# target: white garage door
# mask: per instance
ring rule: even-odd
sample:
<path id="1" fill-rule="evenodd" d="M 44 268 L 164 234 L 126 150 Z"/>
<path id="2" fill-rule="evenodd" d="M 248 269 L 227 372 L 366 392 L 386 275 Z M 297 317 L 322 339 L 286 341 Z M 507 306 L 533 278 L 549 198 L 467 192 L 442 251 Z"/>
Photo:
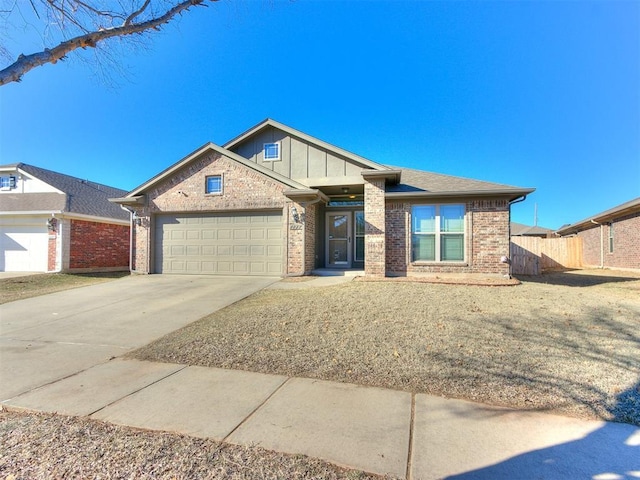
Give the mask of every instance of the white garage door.
<path id="1" fill-rule="evenodd" d="M 0 226 L 0 271 L 15 272 L 46 272 L 48 264 L 48 232 L 46 226 L 23 226 L 11 225 L 9 226 Z"/>
<path id="2" fill-rule="evenodd" d="M 193 274 L 246 275 L 281 275 L 283 258 L 282 217 L 281 212 L 251 213 L 233 214 L 160 215 L 156 217 L 155 238 L 155 272 L 160 273 Z"/>

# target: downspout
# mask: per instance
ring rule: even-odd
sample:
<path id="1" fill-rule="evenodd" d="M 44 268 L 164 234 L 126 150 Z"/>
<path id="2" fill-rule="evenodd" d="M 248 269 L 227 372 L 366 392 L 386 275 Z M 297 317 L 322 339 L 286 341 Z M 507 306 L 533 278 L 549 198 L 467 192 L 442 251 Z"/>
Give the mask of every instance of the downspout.
<path id="1" fill-rule="evenodd" d="M 129 248 L 130 250 L 129 255 L 130 273 L 133 273 L 133 218 L 134 212 L 133 210 L 128 208 L 123 205 L 120 205 L 121 208 L 126 211 L 129 212 L 130 216 L 130 244 Z"/>
<path id="2" fill-rule="evenodd" d="M 600 269 L 603 269 L 604 267 L 604 225 L 595 221 L 595 220 L 591 219 L 590 222 L 593 224 L 600 226 Z"/>

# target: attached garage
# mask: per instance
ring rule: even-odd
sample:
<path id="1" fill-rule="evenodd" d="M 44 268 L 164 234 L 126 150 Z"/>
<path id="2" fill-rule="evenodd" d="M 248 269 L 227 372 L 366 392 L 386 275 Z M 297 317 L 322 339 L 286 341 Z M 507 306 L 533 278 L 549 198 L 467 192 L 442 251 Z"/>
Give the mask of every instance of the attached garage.
<path id="1" fill-rule="evenodd" d="M 245 275 L 281 275 L 283 271 L 283 235 L 281 210 L 270 212 L 257 212 L 202 214 L 163 214 L 155 216 L 155 256 L 154 269 L 156 273 L 192 274 Z"/>
<path id="2" fill-rule="evenodd" d="M 29 272 L 46 272 L 48 264 L 48 232 L 45 225 L 45 220 L 42 220 L 42 225 L 0 225 L 0 271 Z"/>

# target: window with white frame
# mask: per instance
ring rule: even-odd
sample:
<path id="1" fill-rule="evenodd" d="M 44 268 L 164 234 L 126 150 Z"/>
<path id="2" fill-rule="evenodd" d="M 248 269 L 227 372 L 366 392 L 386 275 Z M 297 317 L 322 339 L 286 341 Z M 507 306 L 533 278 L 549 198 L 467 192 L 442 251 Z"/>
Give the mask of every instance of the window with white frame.
<path id="1" fill-rule="evenodd" d="M 608 236 L 609 244 L 609 253 L 613 253 L 614 251 L 614 225 L 612 221 L 610 224 L 609 222 L 609 238 Z"/>
<path id="2" fill-rule="evenodd" d="M 263 156 L 265 161 L 273 161 L 280 160 L 280 142 L 275 142 L 271 143 L 264 143 L 264 154 Z"/>
<path id="3" fill-rule="evenodd" d="M 16 177 L 12 176 L 3 176 L 1 177 L 0 178 L 0 189 L 5 190 L 16 188 Z"/>
<path id="4" fill-rule="evenodd" d="M 412 244 L 412 262 L 460 262 L 464 260 L 465 228 L 464 224 L 465 212 L 465 206 L 461 204 L 444 204 L 442 205 L 416 205 L 412 207 L 412 234 L 411 238 Z"/>
<path id="5" fill-rule="evenodd" d="M 213 175 L 206 177 L 206 183 L 205 190 L 206 194 L 222 194 L 223 188 L 222 175 Z"/>

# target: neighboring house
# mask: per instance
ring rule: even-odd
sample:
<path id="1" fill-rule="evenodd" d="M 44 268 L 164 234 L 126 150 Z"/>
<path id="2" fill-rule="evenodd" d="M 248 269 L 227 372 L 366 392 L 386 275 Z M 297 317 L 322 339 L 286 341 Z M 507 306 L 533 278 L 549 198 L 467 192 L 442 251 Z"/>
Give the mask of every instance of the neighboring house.
<path id="1" fill-rule="evenodd" d="M 0 271 L 68 272 L 128 270 L 130 254 L 130 214 L 120 207 L 107 200 L 112 197 L 125 195 L 125 191 L 22 163 L 0 166 Z"/>
<path id="2" fill-rule="evenodd" d="M 589 267 L 628 269 L 640 269 L 640 197 L 575 223 L 561 227 L 555 234 L 562 236 L 577 236 L 582 239 L 583 265 Z"/>
<path id="3" fill-rule="evenodd" d="M 381 165 L 272 120 L 267 119 L 222 146 L 208 143 L 121 198 L 111 199 L 133 211 L 133 271 L 144 273 L 182 273 L 238 275 L 305 275 L 319 268 L 364 269 L 366 275 L 401 276 L 439 272 L 508 274 L 510 203 L 524 198 L 533 190 L 403 168 Z"/>
<path id="4" fill-rule="evenodd" d="M 510 226 L 511 228 L 511 236 L 519 236 L 536 237 L 545 238 L 553 236 L 553 230 L 542 227 L 536 226 L 530 226 L 514 222 L 511 222 Z"/>

